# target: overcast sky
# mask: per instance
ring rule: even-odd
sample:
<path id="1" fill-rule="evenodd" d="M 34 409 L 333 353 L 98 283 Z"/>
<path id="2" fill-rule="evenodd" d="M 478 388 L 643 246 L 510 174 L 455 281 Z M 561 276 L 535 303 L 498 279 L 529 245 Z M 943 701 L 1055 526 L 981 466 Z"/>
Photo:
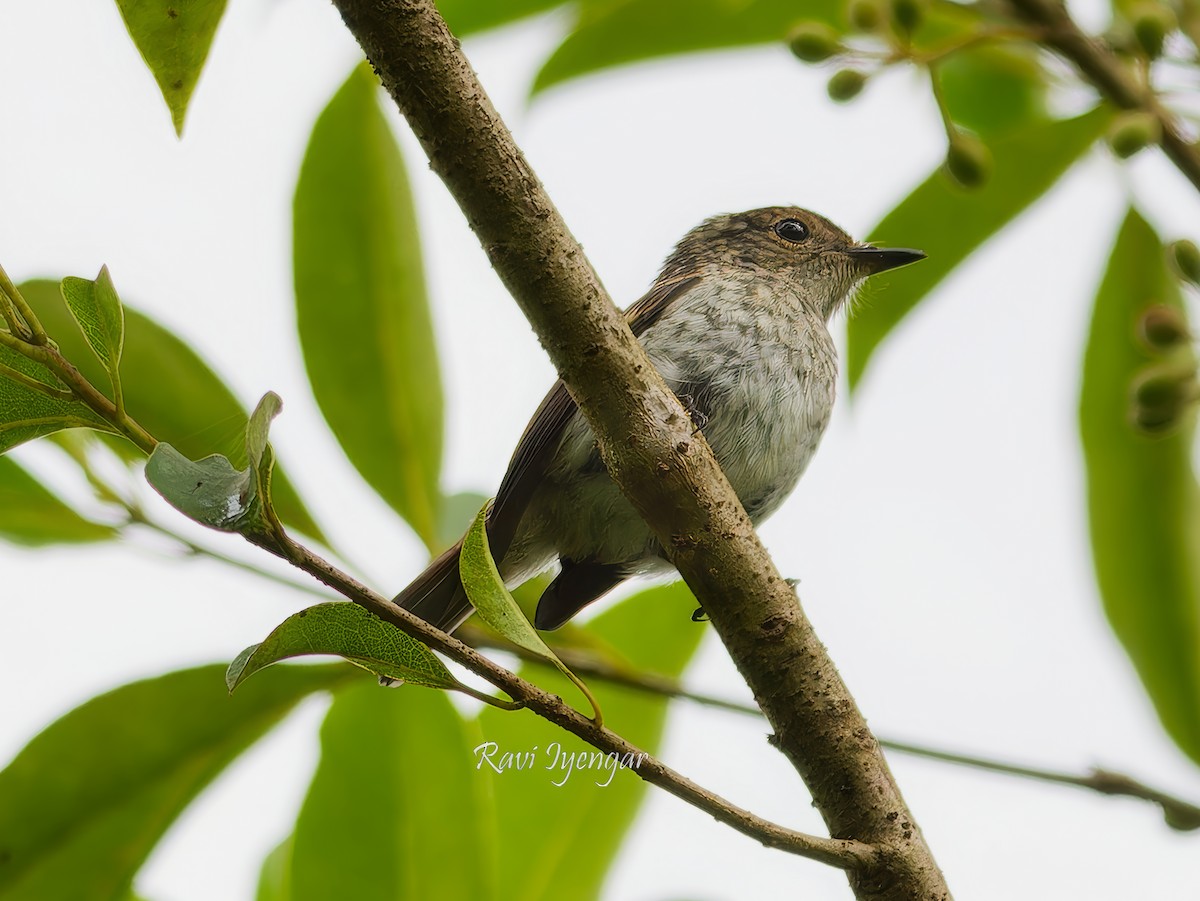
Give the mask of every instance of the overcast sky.
<path id="1" fill-rule="evenodd" d="M 784 575 L 800 578 L 801 599 L 875 730 L 885 736 L 1070 770 L 1101 764 L 1200 799 L 1200 773 L 1167 740 L 1102 615 L 1091 572 L 1076 421 L 1079 364 L 1092 296 L 1130 190 L 1168 238 L 1200 222 L 1197 195 L 1153 153 L 1122 171 L 1098 150 L 1047 198 L 947 281 L 881 350 L 852 406 L 844 396 L 824 444 L 796 494 L 761 532 Z M 289 260 L 291 192 L 311 123 L 358 59 L 358 50 L 325 0 L 241 0 L 230 4 L 179 143 L 153 81 L 123 31 L 114 3 L 47 0 L 0 6 L 0 122 L 0 259 L 13 277 L 88 275 L 107 262 L 124 298 L 187 337 L 250 405 L 267 389 L 281 393 L 286 406 L 271 438 L 319 519 L 383 591 L 395 590 L 422 567 L 424 550 L 347 464 L 314 408 L 294 339 Z M 911 72 L 888 75 L 847 108 L 826 102 L 823 78 L 776 47 L 649 64 L 567 85 L 529 104 L 526 86 L 567 23 L 553 15 L 466 44 L 487 88 L 619 304 L 636 300 L 679 235 L 709 214 L 785 202 L 811 207 L 860 236 L 939 162 L 945 143 L 923 82 Z M 306 600 L 215 565 L 176 561 L 143 545 L 29 553 L 0 545 L 0 762 L 9 759 L 42 726 L 100 690 L 183 666 L 229 659 Z M 971 899 L 1176 897 L 1194 881 L 1199 838 L 1170 833 L 1152 807 L 892 756 L 897 778 L 956 894 Z M 446 489 L 494 492 L 516 438 L 554 375 L 528 326 L 490 271 L 482 252 L 397 118 L 415 186 L 448 395 Z M 153 856 L 137 886 L 155 901 L 250 898 L 261 858 L 288 831 L 316 757 L 316 729 L 326 701 L 314 700 L 238 764 L 187 813 Z M 757 846 L 662 793 L 653 792 L 605 892 L 610 901 L 773 897 L 783 885 L 798 897 L 849 897 L 840 873 Z M 811 832 L 823 828 L 801 785 L 755 721 L 679 706 L 661 756 L 686 775 L 760 814 Z M 687 680 L 724 697 L 748 695 L 716 640 L 708 639 Z M 87 498 L 81 483 L 45 448 L 22 448 L 15 454 L 74 498 Z M 234 538 L 195 533 L 228 553 L 260 560 Z M 167 508 L 157 514 L 186 530 Z"/>

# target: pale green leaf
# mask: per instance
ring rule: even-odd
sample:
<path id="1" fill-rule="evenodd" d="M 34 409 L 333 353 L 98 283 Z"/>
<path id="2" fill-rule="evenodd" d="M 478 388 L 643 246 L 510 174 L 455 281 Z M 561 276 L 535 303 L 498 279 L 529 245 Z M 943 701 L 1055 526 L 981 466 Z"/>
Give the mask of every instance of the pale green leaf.
<path id="1" fill-rule="evenodd" d="M 253 674 L 281 660 L 307 655 L 337 655 L 377 675 L 416 685 L 457 690 L 461 686 L 436 656 L 423 644 L 356 604 L 348 602 L 329 602 L 310 607 L 290 617 L 272 631 L 263 642 L 246 649 L 230 665 L 225 677 L 231 692 Z"/>
<path id="2" fill-rule="evenodd" d="M 968 256 L 1025 209 L 1047 192 L 1103 132 L 1110 114 L 1100 109 L 1070 120 L 1042 122 L 988 140 L 995 166 L 990 178 L 979 189 L 967 192 L 953 186 L 943 173 L 937 170 L 874 227 L 870 235 L 882 243 L 919 248 L 928 255 L 921 265 L 900 269 L 873 280 L 872 300 L 849 319 L 846 367 L 851 388 L 857 387 L 875 350 L 918 303 Z"/>
<path id="3" fill-rule="evenodd" d="M 356 68 L 316 122 L 299 176 L 294 203 L 294 274 L 298 328 L 308 376 L 323 414 L 346 454 L 365 480 L 408 522 L 431 550 L 436 549 L 443 431 L 442 390 L 412 199 L 399 148 L 378 103 L 378 81 L 366 66 Z"/>
<path id="4" fill-rule="evenodd" d="M 490 790 L 490 774 L 476 770 L 473 749 L 481 742 L 476 724 L 464 722 L 444 692 L 388 692 L 366 684 L 338 695 L 321 730 L 321 759 L 296 824 L 291 863 L 289 901 L 397 901 L 403 899 L 438 901 L 488 901 L 523 896 L 520 884 L 508 884 L 502 894 L 496 888 L 496 827 Z"/>
<path id="5" fill-rule="evenodd" d="M 191 800 L 243 751 L 275 725 L 306 695 L 343 685 L 354 672 L 350 667 L 282 667 L 230 699 L 222 682 L 222 666 L 211 665 L 127 685 L 86 702 L 38 734 L 0 774 L 0 896 L 7 901 L 109 901 L 127 896 L 134 875 L 160 838 Z"/>
<path id="6" fill-rule="evenodd" d="M 51 394 L 39 389 L 40 385 L 53 392 L 65 391 L 65 387 L 50 371 L 9 347 L 0 346 L 0 455 L 20 444 L 64 429 L 81 427 L 107 431 L 113 431 L 111 426 L 84 404 L 71 398 Z M 31 385 L 12 378 L 6 371 L 13 372 L 38 384 Z"/>
<path id="7" fill-rule="evenodd" d="M 292 901 L 290 878 L 293 837 L 289 836 L 269 853 L 264 859 L 261 869 L 255 897 L 255 901 Z"/>
<path id="8" fill-rule="evenodd" d="M 157 83 L 170 111 L 176 132 L 181 135 L 190 98 L 195 87 L 226 5 L 226 0 L 116 0 L 127 29 Z"/>
<path id="9" fill-rule="evenodd" d="M 499 819 L 501 886 L 519 886 L 521 901 L 591 901 L 604 895 L 602 889 L 648 789 L 633 769 L 583 768 L 567 772 L 563 765 L 572 753 L 591 763 L 595 749 L 543 720 L 487 708 L 479 716 L 484 740 L 495 744 L 492 762 L 498 762 L 502 754 L 532 753 L 533 767 L 493 774 Z M 619 648 L 631 668 L 678 679 L 709 628 L 689 620 L 697 603 L 682 582 L 671 586 L 649 589 L 616 604 L 583 627 L 600 644 Z M 598 681 L 593 687 L 611 728 L 645 752 L 657 753 L 661 742 L 669 702 L 664 698 Z M 522 675 L 559 694 L 567 690 L 567 680 L 541 666 L 523 666 Z"/>
<path id="10" fill-rule="evenodd" d="M 470 34 L 495 28 L 565 4 L 570 0 L 437 0 L 438 9 L 454 34 L 460 38 Z"/>
<path id="11" fill-rule="evenodd" d="M 214 452 L 224 454 L 236 466 L 246 465 L 244 435 L 248 415 L 228 387 L 187 344 L 149 318 L 126 305 L 124 309 L 125 339 L 121 365 L 126 409 L 153 437 L 170 443 L 189 459 L 198 459 Z M 64 354 L 93 385 L 105 392 L 106 372 L 90 351 L 64 301 L 58 283 L 38 279 L 23 284 L 20 289 Z M 283 521 L 309 536 L 324 541 L 322 533 L 291 484 L 277 466 L 272 479 L 273 505 Z M 141 459 L 141 452 L 122 439 L 114 439 L 113 447 L 127 459 Z"/>
<path id="12" fill-rule="evenodd" d="M 253 469 L 237 470 L 224 455 L 212 455 L 193 462 L 166 442 L 160 442 L 149 457 L 144 475 L 154 489 L 174 508 L 196 522 L 221 531 L 237 531 L 254 507 L 255 496 L 252 477 Z"/>
<path id="13" fill-rule="evenodd" d="M 790 30 L 799 22 L 818 21 L 840 29 L 843 25 L 841 0 L 737 0 L 625 0 L 621 2 L 592 2 L 583 3 L 576 26 L 538 71 L 533 88 L 534 94 L 567 80 L 610 67 L 675 54 L 784 41 Z"/>
<path id="14" fill-rule="evenodd" d="M 115 391 L 120 383 L 119 370 L 124 341 L 124 315 L 122 305 L 105 265 L 94 281 L 73 277 L 64 278 L 61 285 L 63 297 L 90 348 L 105 367 Z"/>
<path id="15" fill-rule="evenodd" d="M 1134 430 L 1131 417 L 1132 385 L 1147 368 L 1159 362 L 1137 337 L 1137 320 L 1150 306 L 1165 305 L 1185 315 L 1179 288 L 1165 265 L 1162 243 L 1148 223 L 1132 209 L 1121 227 L 1096 299 L 1085 358 L 1080 407 L 1081 434 L 1087 473 L 1088 505 L 1094 563 L 1098 585 L 1110 623 L 1128 653 L 1168 733 L 1185 753 L 1200 764 L 1200 492 L 1192 466 L 1195 426 L 1195 413 L 1185 411 L 1174 433 L 1151 438 Z M 1186 343 L 1172 353 L 1173 363 L 1194 370 L 1197 357 Z"/>
<path id="16" fill-rule="evenodd" d="M 0 458 L 0 538 L 22 545 L 37 546 L 61 542 L 70 543 L 107 540 L 116 537 L 118 533 L 113 527 L 89 521 L 64 503 L 7 455 Z"/>

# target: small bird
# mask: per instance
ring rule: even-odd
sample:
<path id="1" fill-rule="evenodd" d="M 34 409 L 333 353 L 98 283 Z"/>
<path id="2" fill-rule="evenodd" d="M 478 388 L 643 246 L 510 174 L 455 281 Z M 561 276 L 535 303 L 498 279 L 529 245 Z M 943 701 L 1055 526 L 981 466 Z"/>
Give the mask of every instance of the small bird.
<path id="1" fill-rule="evenodd" d="M 795 486 L 814 453 L 832 412 L 837 378 L 836 349 L 827 327 L 830 319 L 867 277 L 924 258 L 922 251 L 880 248 L 857 242 L 821 215 L 795 207 L 771 207 L 712 217 L 688 233 L 671 253 L 650 290 L 626 311 L 627 321 L 655 366 L 704 435 L 752 521 L 757 524 L 776 510 Z M 561 570 L 539 598 L 534 623 L 539 630 L 554 629 L 631 576 L 672 569 L 658 540 L 608 475 L 589 425 L 559 379 L 542 402 L 520 439 L 487 518 L 490 549 L 506 584 L 514 587 L 557 562 Z M 459 578 L 460 542 L 440 556 L 395 598 L 397 603 L 438 628 L 451 632 L 473 612 Z"/>

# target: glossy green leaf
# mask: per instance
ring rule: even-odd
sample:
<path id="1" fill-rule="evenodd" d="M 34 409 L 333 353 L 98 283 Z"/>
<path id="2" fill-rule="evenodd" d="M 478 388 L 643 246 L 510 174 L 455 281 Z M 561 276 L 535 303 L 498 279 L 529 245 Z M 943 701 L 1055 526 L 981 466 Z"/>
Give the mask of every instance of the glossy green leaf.
<path id="1" fill-rule="evenodd" d="M 280 721 L 305 696 L 342 685 L 355 671 L 348 667 L 281 667 L 230 699 L 222 682 L 222 665 L 210 665 L 127 685 L 88 701 L 39 733 L 0 774 L 0 896 L 7 901 L 109 901 L 127 894 L 134 875 L 163 833 L 192 799 L 238 755 Z"/>
<path id="2" fill-rule="evenodd" d="M 574 683 L 587 699 L 593 709 L 595 722 L 602 723 L 602 711 L 589 687 L 568 669 L 541 637 L 505 584 L 499 573 L 489 548 L 486 521 L 489 503 L 481 509 L 464 538 L 459 557 L 460 577 L 467 596 L 481 620 L 507 640 L 551 663 Z"/>
<path id="3" fill-rule="evenodd" d="M 0 345 L 0 455 L 20 444 L 64 429 L 80 427 L 111 431 L 112 427 L 83 404 L 59 392 L 65 392 L 65 386 L 46 368 L 8 347 Z"/>
<path id="4" fill-rule="evenodd" d="M 1087 474 L 1089 516 L 1096 577 L 1110 623 L 1129 655 L 1168 733 L 1193 760 L 1200 764 L 1200 491 L 1191 465 L 1195 430 L 1195 414 L 1187 411 L 1174 433 L 1150 438 L 1134 430 L 1130 416 L 1133 383 L 1156 359 L 1137 337 L 1138 317 L 1151 306 L 1165 305 L 1184 314 L 1179 288 L 1165 266 L 1161 241 L 1138 212 L 1131 210 L 1123 223 L 1096 299 L 1084 363 L 1080 424 Z M 1197 359 L 1187 343 L 1173 352 L 1175 362 L 1194 368 Z"/>
<path id="5" fill-rule="evenodd" d="M 181 135 L 189 101 L 195 87 L 226 5 L 226 0 L 116 0 L 127 29 L 157 83 L 170 111 L 176 132 Z"/>
<path id="6" fill-rule="evenodd" d="M 108 540 L 116 537 L 118 533 L 114 528 L 87 520 L 64 503 L 9 457 L 0 455 L 0 538 L 22 545 L 37 546 L 63 542 L 70 543 Z"/>
<path id="7" fill-rule="evenodd" d="M 646 785 L 631 769 L 578 769 L 568 772 L 562 767 L 567 754 L 578 753 L 591 761 L 595 749 L 538 718 L 486 708 L 479 716 L 485 742 L 483 767 L 503 764 L 503 754 L 531 754 L 530 767 L 493 773 L 499 819 L 501 886 L 519 886 L 521 901 L 591 901 L 600 896 L 606 876 L 645 795 Z M 606 644 L 619 648 L 633 667 L 672 677 L 680 676 L 708 629 L 689 620 L 697 603 L 683 583 L 642 591 L 600 615 L 585 627 Z M 662 737 L 667 707 L 666 699 L 600 682 L 592 687 L 605 710 L 606 724 L 647 753 L 655 753 Z M 542 667 L 525 666 L 522 673 L 551 691 L 566 691 L 566 680 Z"/>
<path id="8" fill-rule="evenodd" d="M 464 539 L 459 561 L 463 586 L 478 616 L 501 635 L 515 644 L 550 661 L 558 660 L 525 615 L 504 584 L 490 552 L 486 526 L 487 504 L 478 513 Z"/>
<path id="9" fill-rule="evenodd" d="M 89 346 L 104 366 L 116 391 L 120 383 L 119 369 L 124 340 L 124 319 L 123 308 L 108 270 L 104 265 L 95 281 L 74 277 L 65 278 L 61 284 L 61 290 L 65 301 Z"/>
<path id="10" fill-rule="evenodd" d="M 154 321 L 126 305 L 124 309 L 125 337 L 121 366 L 126 407 L 130 415 L 158 439 L 169 443 L 188 459 L 199 459 L 214 452 L 227 456 L 235 466 L 245 466 L 244 432 L 249 417 L 232 392 L 190 347 Z M 95 359 L 62 298 L 58 282 L 39 280 L 25 283 L 20 289 L 64 354 L 97 388 L 112 396 L 106 389 L 107 377 L 102 365 Z M 283 521 L 307 535 L 322 541 L 326 540 L 284 473 L 277 466 L 272 479 L 273 505 Z M 122 439 L 113 445 L 130 460 L 142 455 Z"/>
<path id="11" fill-rule="evenodd" d="M 428 306 L 415 215 L 400 150 L 378 104 L 378 81 L 366 66 L 357 67 L 316 122 L 301 170 L 294 200 L 294 275 L 299 333 L 308 375 L 323 414 L 346 454 L 367 482 L 408 522 L 431 550 L 436 548 L 443 431 L 443 403 L 436 348 Z"/>
<path id="12" fill-rule="evenodd" d="M 534 94 L 567 80 L 602 69 L 658 57 L 691 52 L 783 41 L 792 27 L 802 21 L 817 21 L 842 28 L 842 3 L 837 0 L 808 0 L 804 3 L 788 0 L 629 0 L 625 2 L 585 3 L 576 27 L 546 61 L 534 80 Z"/>
<path id="13" fill-rule="evenodd" d="M 163 441 L 155 447 L 146 465 L 145 477 L 158 494 L 179 512 L 198 523 L 222 531 L 237 531 L 252 509 L 253 493 L 250 469 L 238 470 L 223 455 L 211 455 L 194 462 Z"/>
<path id="14" fill-rule="evenodd" d="M 390 692 L 368 684 L 341 693 L 331 708 L 321 732 L 321 760 L 297 821 L 292 856 L 290 901 L 433 899 L 440 901 L 487 901 L 498 896 L 495 881 L 495 824 L 491 806 L 489 773 L 476 771 L 472 750 L 481 742 L 475 723 L 465 723 L 443 692 Z M 502 897 L 514 898 L 515 884 Z"/>
<path id="15" fill-rule="evenodd" d="M 258 531 L 263 525 L 263 513 L 271 504 L 269 489 L 273 458 L 267 441 L 269 424 L 282 408 L 281 400 L 272 392 L 268 392 L 260 401 L 248 422 L 244 440 L 245 456 L 249 462 L 245 469 L 238 470 L 223 455 L 212 455 L 193 462 L 170 445 L 160 441 L 146 463 L 145 477 L 154 489 L 173 507 L 196 522 L 223 531 Z"/>
<path id="16" fill-rule="evenodd" d="M 255 901 L 291 901 L 292 896 L 290 879 L 293 838 L 290 836 L 277 846 L 264 858 L 255 895 Z"/>
<path id="17" fill-rule="evenodd" d="M 308 655 L 337 655 L 375 674 L 417 685 L 450 689 L 457 689 L 460 685 L 428 647 L 356 604 L 348 602 L 329 602 L 310 607 L 288 618 L 261 643 L 246 649 L 231 664 L 226 675 L 227 685 L 232 692 L 251 675 L 281 660 Z"/>
<path id="18" fill-rule="evenodd" d="M 989 238 L 1049 190 L 1103 132 L 1109 116 L 1105 111 L 1095 110 L 1083 116 L 1063 121 L 1043 122 L 987 141 L 994 159 L 994 169 L 988 181 L 978 190 L 965 192 L 953 186 L 941 171 L 934 172 L 871 231 L 872 238 L 896 246 L 911 246 L 925 251 L 928 258 L 920 263 L 876 278 L 871 304 L 857 311 L 849 320 L 846 368 L 852 390 L 859 384 L 873 352 L 905 316 L 951 271 Z"/>
<path id="19" fill-rule="evenodd" d="M 454 34 L 459 37 L 501 26 L 538 13 L 564 5 L 569 0 L 437 0 L 438 9 Z"/>

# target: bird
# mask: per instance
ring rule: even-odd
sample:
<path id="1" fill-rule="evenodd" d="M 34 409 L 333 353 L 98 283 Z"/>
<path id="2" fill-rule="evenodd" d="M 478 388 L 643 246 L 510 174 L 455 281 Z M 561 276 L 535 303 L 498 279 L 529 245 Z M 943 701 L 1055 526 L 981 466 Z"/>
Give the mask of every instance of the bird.
<path id="1" fill-rule="evenodd" d="M 757 525 L 775 511 L 795 487 L 814 454 L 832 413 L 837 383 L 837 354 L 828 323 L 868 277 L 925 258 L 923 251 L 859 243 L 823 216 L 800 207 L 776 206 L 711 217 L 687 233 L 670 253 L 648 292 L 625 311 L 626 320 L 648 356 L 704 436 L 751 520 Z M 591 429 L 560 378 L 544 398 L 521 437 L 486 517 L 488 542 L 502 578 L 511 589 L 557 563 L 560 570 L 539 598 L 533 623 L 538 630 L 555 630 L 627 578 L 673 571 L 666 554 L 652 532 L 607 473 Z M 459 577 L 460 539 L 396 596 L 395 602 L 442 631 L 453 631 L 474 612 Z"/>

